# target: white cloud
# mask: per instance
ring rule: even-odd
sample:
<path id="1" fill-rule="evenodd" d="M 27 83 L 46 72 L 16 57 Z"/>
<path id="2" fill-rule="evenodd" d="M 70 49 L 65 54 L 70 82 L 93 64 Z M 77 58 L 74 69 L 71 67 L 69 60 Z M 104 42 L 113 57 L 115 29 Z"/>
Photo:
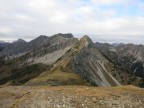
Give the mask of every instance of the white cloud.
<path id="1" fill-rule="evenodd" d="M 136 15 L 138 16 L 128 17 L 127 15 L 117 16 L 118 12 L 114 9 L 113 8 L 109 8 L 106 10 L 101 9 L 100 6 L 102 4 L 109 6 L 115 4 L 120 4 L 128 6 L 127 4 L 129 3 L 133 3 L 140 4 L 139 0 L 89 0 L 92 2 L 90 2 L 83 0 L 25 0 L 21 1 L 17 0 L 0 0 L 0 39 L 5 37 L 7 40 L 7 38 L 12 39 L 19 38 L 30 39 L 42 34 L 48 35 L 52 35 L 59 32 L 64 32 L 62 33 L 70 32 L 74 34 L 89 34 L 108 35 L 108 36 L 112 35 L 114 39 L 117 35 L 130 35 L 130 36 L 125 38 L 127 39 L 132 37 L 132 36 L 143 35 L 144 33 L 144 17 L 140 16 Z M 143 8 L 143 5 L 139 5 L 139 8 Z"/>
<path id="2" fill-rule="evenodd" d="M 129 4 L 140 1 L 138 0 L 91 0 L 92 3 L 99 4 L 121 4 L 126 5 L 124 4 Z"/>
<path id="3" fill-rule="evenodd" d="M 118 3 L 123 2 L 123 0 L 90 0 L 94 3 L 98 3 L 105 4 Z"/>
<path id="4" fill-rule="evenodd" d="M 11 33 L 12 31 L 12 29 L 7 27 L 0 27 L 0 33 L 7 34 Z"/>

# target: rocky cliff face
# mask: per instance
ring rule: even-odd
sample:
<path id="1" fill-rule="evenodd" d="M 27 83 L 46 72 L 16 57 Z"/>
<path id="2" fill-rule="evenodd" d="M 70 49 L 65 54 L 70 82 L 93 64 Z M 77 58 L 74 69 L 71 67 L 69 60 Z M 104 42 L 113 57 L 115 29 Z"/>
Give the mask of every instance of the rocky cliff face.
<path id="1" fill-rule="evenodd" d="M 144 46 L 142 45 L 138 45 L 129 44 L 125 45 L 120 45 L 116 47 L 116 49 L 120 56 L 122 57 L 126 56 L 124 57 L 131 57 L 130 61 L 131 59 L 131 61 L 129 65 L 129 69 L 136 75 L 139 77 L 144 78 Z"/>
<path id="2" fill-rule="evenodd" d="M 123 82 L 127 83 L 125 82 L 130 83 L 134 82 L 135 79 L 138 84 L 138 85 L 143 86 L 144 81 L 143 77 L 144 79 L 144 53 L 143 55 L 144 50 L 144 46 L 142 45 L 125 44 L 120 44 L 114 45 L 106 44 L 96 43 L 96 46 L 103 55 L 110 61 L 116 65 L 118 65 L 116 66 L 122 70 L 121 74 L 125 74 L 126 73 L 130 75 L 130 76 L 134 78 L 133 79 L 129 79 L 129 77 L 126 78 L 128 79 Z M 140 80 L 137 80 L 138 79 Z"/>
<path id="3" fill-rule="evenodd" d="M 70 34 L 66 34 L 58 33 L 60 34 L 53 35 L 53 36 L 49 38 L 48 36 L 42 35 L 41 35 L 35 39 L 29 42 L 27 42 L 21 39 L 18 40 L 13 43 L 12 43 L 8 46 L 7 46 L 1 50 L 3 51 L 0 52 L 0 56 L 5 56 L 7 60 L 8 59 L 11 59 L 16 58 L 25 54 L 29 52 L 36 51 L 38 49 L 42 49 L 40 48 L 44 45 L 47 46 L 45 45 L 50 45 L 59 43 L 63 43 L 63 38 L 64 40 L 64 41 L 68 39 L 65 38 L 72 38 L 73 36 L 73 35 L 69 33 Z"/>
<path id="4" fill-rule="evenodd" d="M 6 47 L 0 52 L 0 56 L 6 56 L 7 58 L 5 59 L 13 59 L 15 57 L 22 55 L 23 52 L 24 54 L 24 49 L 26 48 L 27 42 L 21 39 L 18 39 L 18 40 L 10 44 Z"/>
<path id="5" fill-rule="evenodd" d="M 48 37 L 46 36 L 42 36 L 42 35 L 37 38 L 29 42 L 27 42 L 21 39 L 19 39 L 16 41 L 10 44 L 6 47 L 0 52 L 0 56 L 5 56 L 7 60 L 8 59 L 13 59 L 23 55 L 26 54 L 26 53 L 36 49 L 40 47 L 48 42 Z"/>
<path id="6" fill-rule="evenodd" d="M 26 58 L 24 62 L 25 63 L 30 63 L 32 64 L 41 63 L 49 65 L 54 63 L 62 56 L 67 52 L 65 51 L 67 51 L 74 46 L 77 41 L 78 43 L 78 39 L 74 38 L 65 38 L 58 35 L 50 37 L 47 43 L 40 47 L 39 47 L 32 51 L 28 53 Z"/>
<path id="7" fill-rule="evenodd" d="M 111 69 L 114 68 L 111 63 L 107 60 L 106 59 L 106 58 L 101 55 L 99 51 L 95 48 L 94 44 L 88 36 L 85 36 L 80 40 L 79 44 L 79 48 L 77 53 L 72 59 L 70 62 L 70 64 L 73 70 L 77 73 L 83 76 L 83 78 L 87 79 L 87 81 L 95 85 L 100 86 L 113 86 L 120 85 L 120 84 L 111 74 Z"/>

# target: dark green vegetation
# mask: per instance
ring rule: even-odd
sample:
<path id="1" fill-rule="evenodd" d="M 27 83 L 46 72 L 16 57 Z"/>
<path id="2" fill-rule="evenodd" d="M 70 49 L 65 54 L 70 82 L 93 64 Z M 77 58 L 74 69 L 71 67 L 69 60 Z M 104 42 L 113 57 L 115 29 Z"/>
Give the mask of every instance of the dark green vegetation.
<path id="1" fill-rule="evenodd" d="M 22 67 L 18 67 L 12 63 L 9 62 L 9 63 L 4 63 L 4 60 L 3 62 L 4 64 L 1 65 L 0 74 L 1 75 L 0 80 L 0 84 L 4 84 L 6 83 L 14 85 L 19 85 L 23 84 L 33 78 L 38 76 L 39 75 L 44 71 L 50 68 L 49 66 L 41 64 L 37 64 L 27 65 Z M 5 74 L 5 76 L 3 75 L 1 74 Z"/>

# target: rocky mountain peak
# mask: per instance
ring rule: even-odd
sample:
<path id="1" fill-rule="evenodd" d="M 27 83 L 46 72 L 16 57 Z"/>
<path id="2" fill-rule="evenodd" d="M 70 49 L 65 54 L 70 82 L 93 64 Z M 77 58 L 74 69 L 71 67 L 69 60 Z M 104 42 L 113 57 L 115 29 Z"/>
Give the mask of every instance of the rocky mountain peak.
<path id="1" fill-rule="evenodd" d="M 22 43 L 26 43 L 26 41 L 22 39 L 18 39 L 18 40 L 14 42 Z"/>
<path id="2" fill-rule="evenodd" d="M 80 39 L 80 43 L 86 44 L 84 45 L 90 47 L 95 47 L 94 43 L 93 42 L 89 37 L 90 36 L 85 35 Z"/>
<path id="3" fill-rule="evenodd" d="M 74 37 L 71 33 L 61 34 L 63 33 L 59 33 L 54 35 L 55 36 L 61 36 L 65 38 L 73 38 Z"/>
<path id="4" fill-rule="evenodd" d="M 80 39 L 82 40 L 89 41 L 93 41 L 88 37 L 90 36 L 85 35 Z"/>
<path id="5" fill-rule="evenodd" d="M 45 35 L 41 35 L 37 38 L 47 38 L 49 37 Z"/>
<path id="6" fill-rule="evenodd" d="M 32 40 L 28 43 L 29 45 L 34 47 L 43 45 L 44 44 L 48 43 L 49 37 L 44 35 L 40 35 L 40 36 Z"/>
<path id="7" fill-rule="evenodd" d="M 30 42 L 34 41 L 38 41 L 45 40 L 46 38 L 46 40 L 50 37 L 43 35 L 41 35 L 39 36 Z"/>

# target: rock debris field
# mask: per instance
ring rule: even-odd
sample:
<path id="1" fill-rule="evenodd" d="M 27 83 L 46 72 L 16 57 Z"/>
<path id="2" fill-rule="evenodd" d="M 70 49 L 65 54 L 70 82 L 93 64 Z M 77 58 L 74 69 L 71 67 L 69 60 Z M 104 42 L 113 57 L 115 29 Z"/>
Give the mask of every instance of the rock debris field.
<path id="1" fill-rule="evenodd" d="M 135 87 L 133 86 L 129 86 L 109 87 L 97 87 L 77 86 L 7 86 L 5 87 L 0 87 L 0 108 L 144 108 L 144 89 Z"/>

